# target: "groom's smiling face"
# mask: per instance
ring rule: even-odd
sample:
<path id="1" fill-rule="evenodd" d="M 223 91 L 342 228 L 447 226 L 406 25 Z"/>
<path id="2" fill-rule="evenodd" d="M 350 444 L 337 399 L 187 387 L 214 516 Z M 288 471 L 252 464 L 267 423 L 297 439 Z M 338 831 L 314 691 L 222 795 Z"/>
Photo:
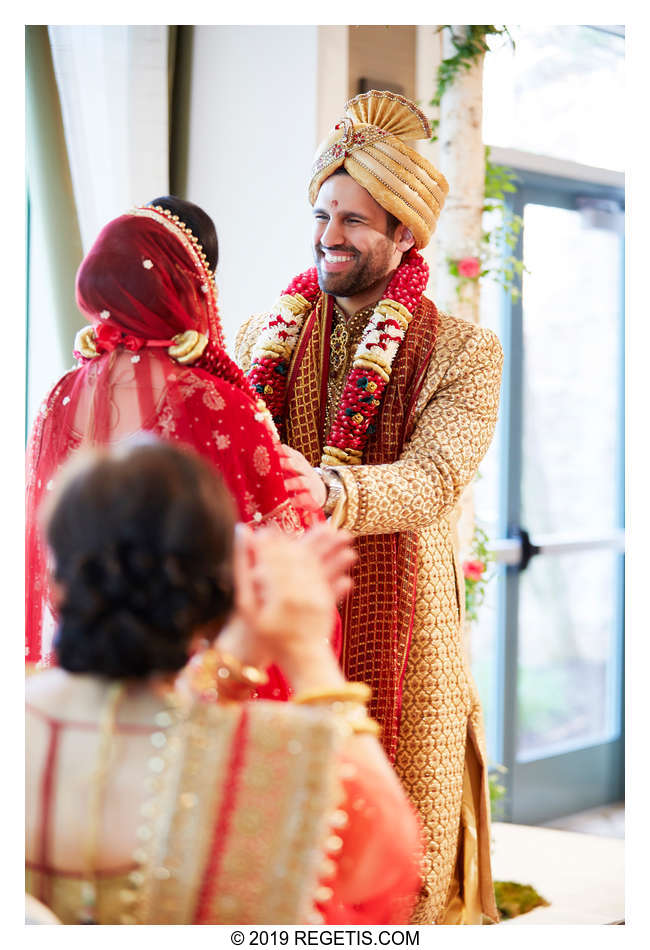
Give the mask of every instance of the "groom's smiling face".
<path id="1" fill-rule="evenodd" d="M 372 196 L 347 173 L 340 173 L 330 176 L 321 186 L 313 211 L 313 248 L 320 286 L 323 291 L 341 297 L 350 297 L 369 291 L 375 285 L 380 285 L 387 275 L 400 264 L 402 253 L 395 241 L 397 229 L 405 230 L 401 224 L 394 225 L 394 221 Z"/>

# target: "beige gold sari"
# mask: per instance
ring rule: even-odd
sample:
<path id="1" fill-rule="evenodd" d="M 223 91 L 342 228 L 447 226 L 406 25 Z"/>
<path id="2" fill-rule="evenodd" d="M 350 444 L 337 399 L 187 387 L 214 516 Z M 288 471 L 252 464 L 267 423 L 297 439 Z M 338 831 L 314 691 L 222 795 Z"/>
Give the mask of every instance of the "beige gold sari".
<path id="1" fill-rule="evenodd" d="M 419 840 L 416 820 L 405 798 L 400 801 L 392 788 L 382 790 L 382 777 L 356 768 L 341 757 L 342 734 L 329 712 L 274 702 L 222 705 L 195 704 L 181 714 L 159 713 L 150 735 L 154 751 L 146 763 L 146 789 L 132 865 L 94 874 L 90 885 L 87 873 L 61 872 L 47 863 L 47 841 L 27 864 L 27 891 L 48 905 L 64 924 L 82 921 L 85 892 L 93 886 L 97 923 L 188 924 L 279 924 L 333 922 L 406 922 L 419 882 L 417 870 Z M 55 789 L 57 795 L 75 795 L 53 766 L 52 774 L 43 778 L 40 786 Z M 47 720 L 59 730 L 74 730 L 75 724 Z"/>

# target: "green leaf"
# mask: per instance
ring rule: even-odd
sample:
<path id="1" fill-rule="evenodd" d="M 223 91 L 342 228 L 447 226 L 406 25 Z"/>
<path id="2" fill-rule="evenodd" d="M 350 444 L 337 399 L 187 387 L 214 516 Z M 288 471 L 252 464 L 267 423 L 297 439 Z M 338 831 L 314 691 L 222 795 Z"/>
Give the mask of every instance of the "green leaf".
<path id="1" fill-rule="evenodd" d="M 549 902 L 538 893 L 533 886 L 528 884 L 524 885 L 509 881 L 494 881 L 496 906 L 503 917 L 512 918 L 528 912 L 539 906 L 550 906 Z"/>
<path id="2" fill-rule="evenodd" d="M 506 291 L 510 291 L 514 297 L 521 293 L 513 287 L 514 275 L 520 275 L 524 269 L 523 263 L 511 253 L 501 260 L 505 250 L 515 251 L 523 222 L 521 216 L 513 214 L 506 204 L 506 195 L 516 193 L 519 178 L 513 169 L 493 163 L 490 158 L 490 147 L 485 145 L 485 171 L 483 212 L 492 216 L 501 215 L 501 221 L 490 222 L 490 228 L 484 227 L 481 236 L 481 260 L 489 264 L 480 271 L 479 278 L 489 276 Z M 436 32 L 448 31 L 455 53 L 440 62 L 436 75 L 436 87 L 430 104 L 439 108 L 443 96 L 462 72 L 470 69 L 490 49 L 485 37 L 492 36 L 504 36 L 515 49 L 515 44 L 507 26 L 485 25 L 471 25 L 455 30 L 453 25 L 440 25 Z M 449 273 L 457 279 L 456 292 L 461 298 L 462 288 L 471 281 L 460 277 L 456 263 L 448 262 Z M 437 142 L 440 122 L 437 118 L 431 122 L 432 131 L 431 142 Z"/>

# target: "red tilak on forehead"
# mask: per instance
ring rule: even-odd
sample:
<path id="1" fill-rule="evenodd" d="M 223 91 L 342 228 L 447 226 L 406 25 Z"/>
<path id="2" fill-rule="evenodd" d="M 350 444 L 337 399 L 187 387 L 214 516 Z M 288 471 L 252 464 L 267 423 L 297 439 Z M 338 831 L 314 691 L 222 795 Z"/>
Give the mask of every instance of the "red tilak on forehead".
<path id="1" fill-rule="evenodd" d="M 338 207 L 338 201 L 334 199 L 331 200 L 331 205 L 334 207 Z"/>

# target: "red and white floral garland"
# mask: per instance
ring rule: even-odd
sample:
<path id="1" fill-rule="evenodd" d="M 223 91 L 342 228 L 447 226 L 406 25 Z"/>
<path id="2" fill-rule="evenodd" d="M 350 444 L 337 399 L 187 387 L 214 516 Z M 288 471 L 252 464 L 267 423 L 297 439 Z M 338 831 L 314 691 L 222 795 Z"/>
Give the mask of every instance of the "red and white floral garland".
<path id="1" fill-rule="evenodd" d="M 386 290 L 385 297 L 379 301 L 359 343 L 322 456 L 322 465 L 360 464 L 368 438 L 375 431 L 374 422 L 391 374 L 393 363 L 428 280 L 429 269 L 422 257 L 414 248 L 405 255 Z M 264 400 L 277 426 L 282 424 L 289 365 L 305 319 L 312 309 L 320 292 L 316 271 L 314 267 L 295 278 L 279 299 L 263 329 L 252 354 L 252 362 L 248 377 L 253 388 Z"/>

